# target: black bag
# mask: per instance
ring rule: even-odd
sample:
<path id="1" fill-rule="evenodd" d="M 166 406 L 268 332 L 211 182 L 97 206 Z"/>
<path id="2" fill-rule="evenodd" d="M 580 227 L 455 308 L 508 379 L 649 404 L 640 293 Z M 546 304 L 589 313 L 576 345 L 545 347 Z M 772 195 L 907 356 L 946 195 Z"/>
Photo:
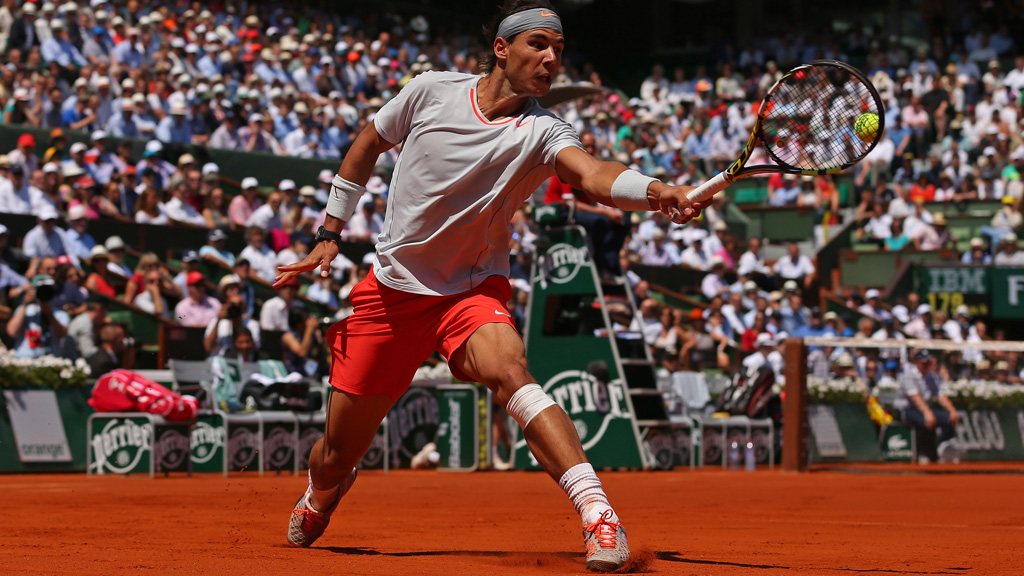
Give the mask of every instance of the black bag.
<path id="1" fill-rule="evenodd" d="M 771 390 L 775 381 L 775 374 L 771 367 L 765 364 L 752 373 L 741 371 L 734 374 L 731 384 L 721 394 L 716 403 L 716 409 L 734 415 L 754 418 L 760 416 L 771 396 Z"/>
<path id="2" fill-rule="evenodd" d="M 250 405 L 250 397 L 257 410 L 269 411 L 296 411 L 303 412 L 310 410 L 309 396 L 310 386 L 308 381 L 288 382 L 277 382 L 267 385 L 262 384 L 254 380 L 250 380 L 243 385 L 240 395 L 240 399 L 244 405 Z"/>

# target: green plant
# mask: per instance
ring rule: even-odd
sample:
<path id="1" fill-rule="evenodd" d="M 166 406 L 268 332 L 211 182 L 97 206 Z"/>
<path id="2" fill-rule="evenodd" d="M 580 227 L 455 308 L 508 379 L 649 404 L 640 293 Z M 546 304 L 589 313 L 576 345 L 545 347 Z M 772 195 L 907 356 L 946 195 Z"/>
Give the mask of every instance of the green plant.
<path id="1" fill-rule="evenodd" d="M 7 389 L 30 387 L 39 387 L 53 389 L 84 387 L 91 373 L 89 366 L 82 358 L 74 361 L 49 355 L 31 359 L 23 358 L 16 358 L 10 350 L 1 350 L 0 355 L 0 387 Z"/>
<path id="2" fill-rule="evenodd" d="M 868 389 L 864 380 L 860 378 L 826 379 L 808 377 L 807 386 L 808 402 L 818 404 L 859 403 L 865 402 L 868 397 Z"/>
<path id="3" fill-rule="evenodd" d="M 1024 405 L 1024 386 L 1018 386 L 987 380 L 968 380 L 964 379 L 948 383 L 943 386 L 942 391 L 955 405 L 964 406 L 968 408 L 1018 406 Z"/>

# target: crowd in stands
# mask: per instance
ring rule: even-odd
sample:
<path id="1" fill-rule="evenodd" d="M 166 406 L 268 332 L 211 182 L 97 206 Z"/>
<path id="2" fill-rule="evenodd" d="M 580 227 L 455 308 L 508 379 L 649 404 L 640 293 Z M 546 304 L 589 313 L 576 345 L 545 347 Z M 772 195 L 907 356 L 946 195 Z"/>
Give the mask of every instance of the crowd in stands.
<path id="1" fill-rule="evenodd" d="M 417 75 L 432 70 L 477 71 L 480 38 L 436 34 L 427 19 L 341 17 L 300 6 L 262 11 L 259 4 L 224 3 L 215 8 L 95 1 L 0 5 L 0 43 L 6 59 L 0 73 L 1 123 L 48 129 L 45 143 L 26 131 L 0 159 L 0 213 L 32 214 L 39 224 L 19 240 L 0 223 L 0 313 L 7 324 L 5 336 L 19 355 L 57 354 L 125 359 L 124 332 L 102 331 L 109 297 L 181 325 L 205 328 L 205 348 L 211 356 L 234 348 L 238 336 L 260 347 L 263 331 L 281 332 L 287 367 L 311 377 L 325 372 L 323 322 L 299 303 L 314 302 L 344 318 L 352 286 L 368 273 L 369 260 L 353 262 L 340 255 L 332 276 L 286 285 L 264 303 L 257 300 L 253 283 L 273 282 L 276 266 L 297 262 L 310 250 L 312 234 L 322 222 L 333 171 L 320 172 L 316 186 L 298 186 L 288 178 L 266 183 L 242 174 L 236 195 L 217 165 L 180 152 L 181 144 L 337 161 L 375 112 Z M 952 209 L 978 199 L 1000 199 L 1003 207 L 961 257 L 965 264 L 1019 265 L 1024 259 L 1017 248 L 1024 191 L 1021 99 L 1024 81 L 1024 51 L 991 14 L 969 10 L 957 26 L 924 40 L 889 37 L 856 25 L 842 34 L 761 38 L 716 53 L 714 67 L 654 69 L 633 98 L 608 91 L 560 105 L 556 111 L 578 130 L 586 150 L 676 184 L 695 184 L 727 167 L 744 144 L 762 95 L 790 66 L 819 57 L 852 61 L 866 71 L 886 101 L 885 134 L 868 158 L 855 169 L 854 210 L 840 206 L 840 191 L 831 177 L 768 176 L 766 203 L 772 206 L 809 206 L 828 223 L 856 222 L 858 241 L 889 250 L 933 250 L 955 245 L 943 211 L 925 211 L 924 203 L 941 202 Z M 671 366 L 728 368 L 768 363 L 781 376 L 781 347 L 786 336 L 846 335 L 989 340 L 984 322 L 959 313 L 950 319 L 914 300 L 889 309 L 874 292 L 845 294 L 852 316 L 818 310 L 816 261 L 796 242 L 781 257 L 766 261 L 761 239 L 735 237 L 725 220 L 728 198 L 722 193 L 698 221 L 679 227 L 661 213 L 628 213 L 595 204 L 554 178 L 537 193 L 546 202 L 570 202 L 594 245 L 594 259 L 604 281 L 627 281 L 640 313 L 632 321 L 661 360 Z M 180 269 L 152 253 L 134 254 L 134 270 L 124 264 L 132 238 L 92 237 L 89 223 L 110 219 L 160 225 L 184 224 L 209 229 L 205 246 L 181 246 Z M 382 227 L 396 149 L 380 157 L 365 198 L 343 234 L 349 241 L 372 242 Z M 670 286 L 701 301 L 690 313 L 659 303 L 649 283 L 630 269 L 641 265 L 683 267 L 708 272 L 697 287 Z M 515 233 L 511 312 L 523 323 L 536 231 L 527 208 L 511 224 Z M 840 351 L 815 361 L 834 371 L 853 366 L 864 377 L 874 360 Z M 602 83 L 592 65 L 566 61 L 556 83 Z M 226 249 L 227 232 L 244 231 L 248 245 L 237 254 Z M 218 280 L 205 277 L 200 263 L 231 271 Z M 132 139 L 146 142 L 139 156 Z"/>

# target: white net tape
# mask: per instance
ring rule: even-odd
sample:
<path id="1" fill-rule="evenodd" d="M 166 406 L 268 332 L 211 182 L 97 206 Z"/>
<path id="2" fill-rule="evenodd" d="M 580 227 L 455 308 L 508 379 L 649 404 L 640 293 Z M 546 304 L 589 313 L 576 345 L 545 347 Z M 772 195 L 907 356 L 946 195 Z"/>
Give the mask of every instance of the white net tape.
<path id="1" fill-rule="evenodd" d="M 992 341 L 970 342 L 958 342 L 947 340 L 902 339 L 892 339 L 878 340 L 863 338 L 850 338 L 808 337 L 803 339 L 807 346 L 862 348 L 903 348 L 933 350 L 953 351 L 974 350 L 1006 352 L 1024 352 L 1024 342 L 1018 341 Z"/>

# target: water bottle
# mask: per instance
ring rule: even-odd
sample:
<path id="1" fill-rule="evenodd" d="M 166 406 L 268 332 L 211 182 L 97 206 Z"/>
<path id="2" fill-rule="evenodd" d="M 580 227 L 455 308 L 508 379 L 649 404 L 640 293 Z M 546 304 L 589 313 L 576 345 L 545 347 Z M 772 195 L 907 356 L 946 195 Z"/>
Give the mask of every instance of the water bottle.
<path id="1" fill-rule="evenodd" d="M 756 468 L 756 464 L 754 444 L 751 440 L 748 440 L 745 446 L 744 457 L 744 465 L 746 471 L 754 471 Z"/>
<path id="2" fill-rule="evenodd" d="M 740 470 L 740 445 L 738 440 L 733 439 L 730 444 L 728 456 L 729 466 L 729 470 Z"/>

